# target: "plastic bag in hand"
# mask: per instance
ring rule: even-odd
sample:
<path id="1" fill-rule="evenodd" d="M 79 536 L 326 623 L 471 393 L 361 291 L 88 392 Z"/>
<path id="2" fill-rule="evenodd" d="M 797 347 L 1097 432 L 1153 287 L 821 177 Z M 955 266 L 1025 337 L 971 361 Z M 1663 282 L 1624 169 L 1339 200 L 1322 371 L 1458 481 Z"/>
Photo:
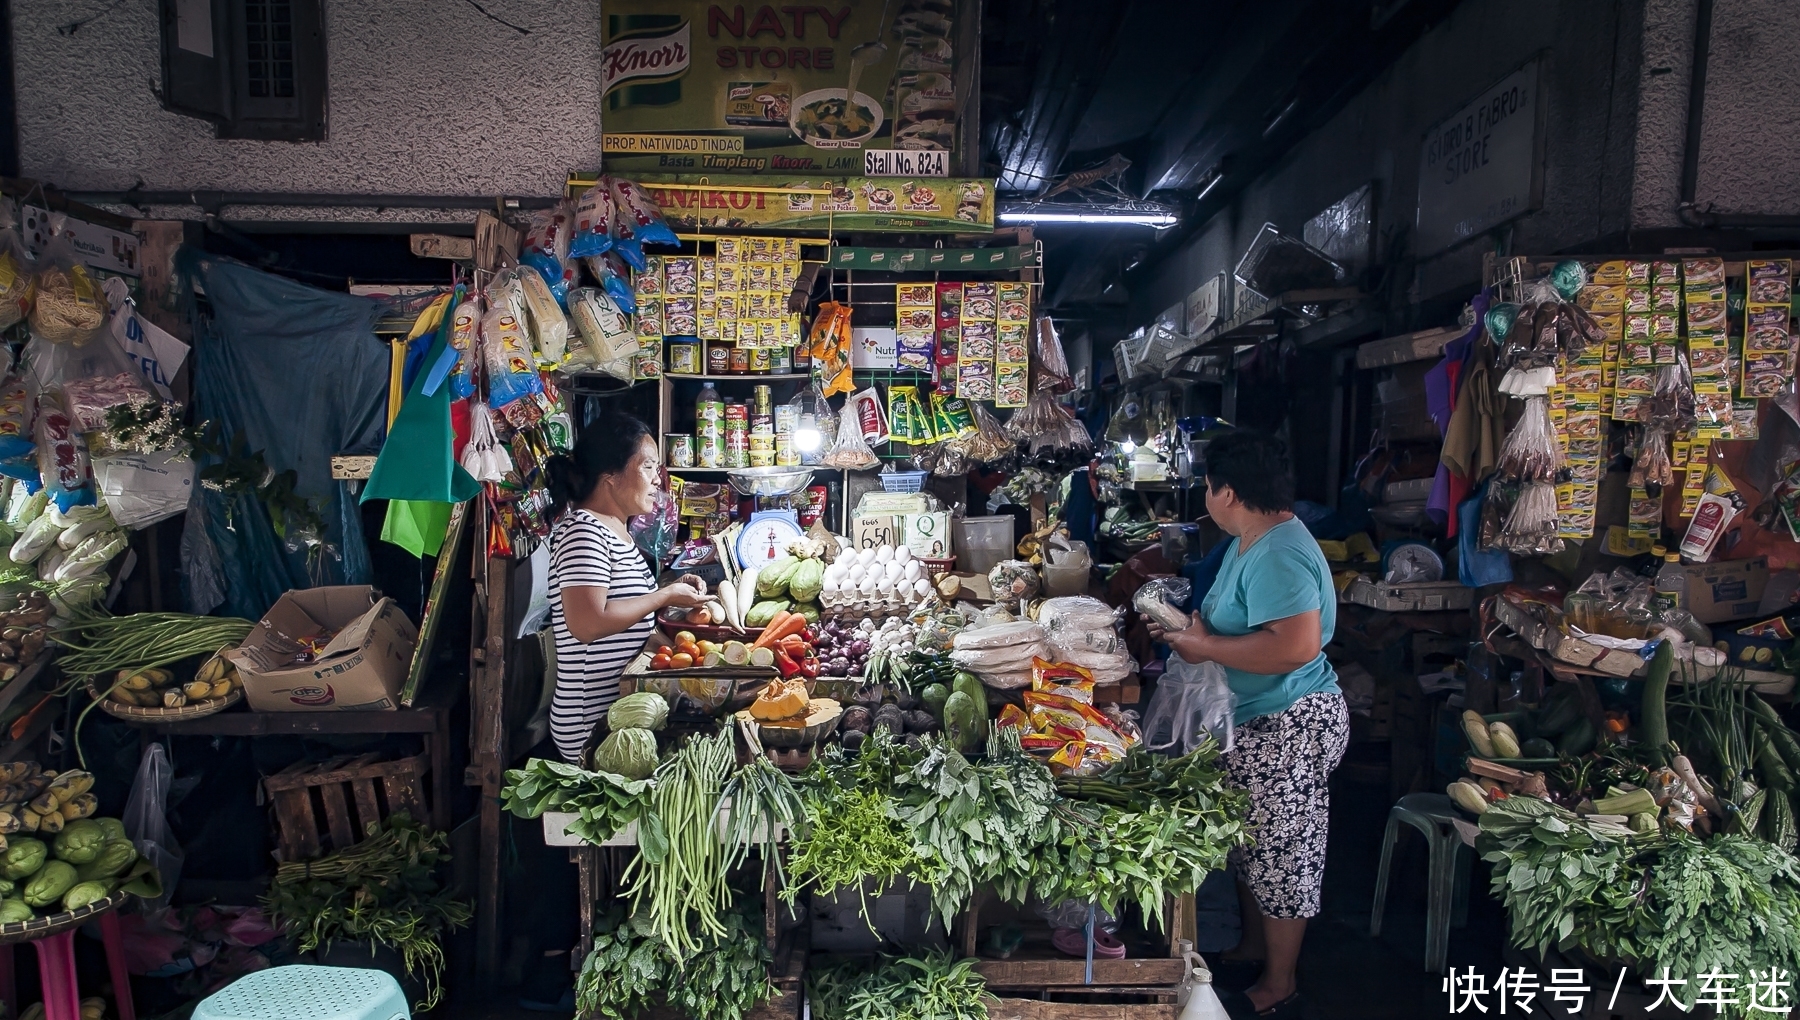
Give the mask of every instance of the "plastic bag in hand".
<path id="1" fill-rule="evenodd" d="M 165 905 L 175 889 L 181 873 L 184 855 L 167 822 L 169 790 L 173 776 L 173 768 L 163 744 L 153 743 L 143 753 L 121 820 L 127 834 L 143 857 L 155 866 L 161 878 L 164 895 L 158 902 L 144 904 L 152 910 Z"/>
<path id="2" fill-rule="evenodd" d="M 1213 662 L 1194 664 L 1172 655 L 1160 680 L 1141 727 L 1145 748 L 1174 756 L 1185 754 L 1199 746 L 1208 735 L 1218 742 L 1222 750 L 1230 750 L 1233 742 L 1233 717 L 1237 699 L 1231 690 L 1223 667 Z"/>
<path id="3" fill-rule="evenodd" d="M 1186 629 L 1191 622 L 1181 607 L 1187 605 L 1192 597 L 1192 583 L 1185 578 L 1156 578 L 1141 586 L 1133 596 L 1133 608 L 1151 618 L 1166 631 L 1178 631 Z"/>

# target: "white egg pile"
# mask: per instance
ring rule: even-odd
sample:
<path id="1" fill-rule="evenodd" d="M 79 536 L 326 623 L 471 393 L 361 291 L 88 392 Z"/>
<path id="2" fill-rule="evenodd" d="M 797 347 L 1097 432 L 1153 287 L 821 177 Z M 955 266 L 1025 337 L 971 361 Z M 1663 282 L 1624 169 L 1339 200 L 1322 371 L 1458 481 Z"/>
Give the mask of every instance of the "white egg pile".
<path id="1" fill-rule="evenodd" d="M 882 546 L 857 550 L 845 549 L 824 571 L 820 603 L 827 608 L 868 609 L 909 606 L 923 600 L 931 591 L 931 581 L 923 563 L 906 546 Z"/>

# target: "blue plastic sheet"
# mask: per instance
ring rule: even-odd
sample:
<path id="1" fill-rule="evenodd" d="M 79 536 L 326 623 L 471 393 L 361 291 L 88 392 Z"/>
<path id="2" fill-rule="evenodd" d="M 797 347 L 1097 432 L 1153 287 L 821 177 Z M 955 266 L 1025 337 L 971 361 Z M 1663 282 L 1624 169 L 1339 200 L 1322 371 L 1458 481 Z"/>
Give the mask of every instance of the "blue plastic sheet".
<path id="1" fill-rule="evenodd" d="M 250 451 L 260 450 L 274 472 L 296 471 L 295 492 L 318 508 L 326 524 L 324 553 L 292 548 L 276 532 L 263 505 L 253 497 L 204 491 L 204 520 L 184 534 L 183 566 L 191 610 L 206 612 L 220 607 L 202 605 L 223 590 L 225 613 L 258 619 L 285 590 L 323 585 L 368 584 L 372 573 L 356 500 L 330 474 L 331 457 L 340 453 L 376 453 L 384 439 L 389 349 L 372 331 L 383 306 L 374 300 L 320 290 L 219 257 L 184 248 L 178 267 L 202 284 L 211 314 L 194 313 L 196 406 L 200 418 L 218 422 L 228 443 L 242 435 Z"/>

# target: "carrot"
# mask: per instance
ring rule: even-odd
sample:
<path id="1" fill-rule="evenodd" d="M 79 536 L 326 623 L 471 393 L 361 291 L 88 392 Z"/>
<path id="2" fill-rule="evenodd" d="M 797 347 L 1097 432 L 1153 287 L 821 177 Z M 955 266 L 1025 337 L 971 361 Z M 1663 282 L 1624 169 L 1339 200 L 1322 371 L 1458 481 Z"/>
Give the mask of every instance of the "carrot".
<path id="1" fill-rule="evenodd" d="M 802 614 L 784 612 L 777 615 L 766 628 L 753 647 L 774 647 L 783 638 L 793 634 L 799 634 L 806 627 L 806 619 Z"/>

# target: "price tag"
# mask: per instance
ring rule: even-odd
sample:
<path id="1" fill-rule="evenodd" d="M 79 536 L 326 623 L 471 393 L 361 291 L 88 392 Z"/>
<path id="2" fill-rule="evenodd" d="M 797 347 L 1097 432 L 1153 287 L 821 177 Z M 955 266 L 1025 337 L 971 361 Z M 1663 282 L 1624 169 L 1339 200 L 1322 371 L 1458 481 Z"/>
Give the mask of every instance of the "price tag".
<path id="1" fill-rule="evenodd" d="M 860 515 L 856 518 L 853 534 L 854 547 L 858 549 L 875 548 L 886 546 L 897 546 L 899 542 L 899 534 L 897 520 L 893 515 Z"/>

